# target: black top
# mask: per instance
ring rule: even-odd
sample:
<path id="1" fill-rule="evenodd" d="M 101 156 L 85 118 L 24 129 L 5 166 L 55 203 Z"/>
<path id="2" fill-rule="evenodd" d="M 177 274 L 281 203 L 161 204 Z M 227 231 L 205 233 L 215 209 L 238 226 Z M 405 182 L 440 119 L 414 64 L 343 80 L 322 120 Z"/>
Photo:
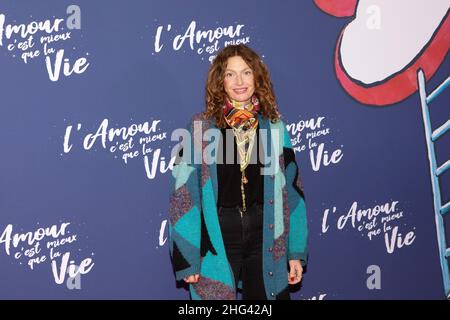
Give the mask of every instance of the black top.
<path id="1" fill-rule="evenodd" d="M 223 160 L 221 164 L 218 160 L 217 167 L 218 191 L 218 207 L 242 207 L 241 180 L 241 176 L 240 165 L 237 160 L 239 156 L 237 149 L 236 139 L 231 128 L 227 124 L 227 128 L 221 128 L 222 136 L 219 143 L 219 149 L 218 158 Z M 252 152 L 252 160 L 256 159 L 249 164 L 245 170 L 248 183 L 244 184 L 246 204 L 247 208 L 256 203 L 263 204 L 264 187 L 264 175 L 262 175 L 260 170 L 263 166 L 259 153 L 259 123 L 256 130 L 255 140 Z M 229 138 L 233 137 L 234 143 L 234 159 L 233 163 L 226 158 L 227 154 L 226 144 L 227 138 L 227 130 Z"/>

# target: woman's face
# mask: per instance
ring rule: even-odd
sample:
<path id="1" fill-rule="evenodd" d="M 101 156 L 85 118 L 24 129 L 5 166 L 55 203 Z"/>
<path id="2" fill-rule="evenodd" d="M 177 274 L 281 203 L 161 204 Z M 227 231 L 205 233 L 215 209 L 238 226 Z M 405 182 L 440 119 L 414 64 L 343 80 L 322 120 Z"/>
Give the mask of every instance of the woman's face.
<path id="1" fill-rule="evenodd" d="M 243 59 L 242 57 L 238 56 L 234 56 L 229 58 L 228 57 L 225 73 L 224 83 L 224 87 L 225 91 L 230 99 L 233 99 L 239 102 L 244 102 L 249 101 L 254 93 L 255 89 L 254 79 L 254 75 L 252 70 Z"/>

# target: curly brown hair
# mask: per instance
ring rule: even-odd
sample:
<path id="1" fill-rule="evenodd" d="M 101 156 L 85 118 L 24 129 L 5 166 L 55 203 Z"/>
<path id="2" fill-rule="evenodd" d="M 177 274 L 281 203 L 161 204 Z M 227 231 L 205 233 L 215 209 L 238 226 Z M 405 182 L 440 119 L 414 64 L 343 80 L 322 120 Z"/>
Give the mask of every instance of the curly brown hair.
<path id="1" fill-rule="evenodd" d="M 228 58 L 235 56 L 240 56 L 248 65 L 252 70 L 254 74 L 255 86 L 255 93 L 260 102 L 260 108 L 262 115 L 273 122 L 277 122 L 281 117 L 276 104 L 276 100 L 274 94 L 273 85 L 270 79 L 269 71 L 257 53 L 247 46 L 243 44 L 237 45 L 230 45 L 221 50 L 215 58 L 209 69 L 206 86 L 206 109 L 204 113 L 205 117 L 209 119 L 215 119 L 216 125 L 220 128 L 226 128 L 226 123 L 223 116 L 223 107 L 226 94 L 224 87 L 224 76 L 227 65 Z"/>

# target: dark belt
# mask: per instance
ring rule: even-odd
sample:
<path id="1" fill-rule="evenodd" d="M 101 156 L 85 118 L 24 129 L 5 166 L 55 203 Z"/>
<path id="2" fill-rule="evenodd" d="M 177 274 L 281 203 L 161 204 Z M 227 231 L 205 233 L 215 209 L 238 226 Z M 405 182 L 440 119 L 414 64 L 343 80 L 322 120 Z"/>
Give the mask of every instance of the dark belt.
<path id="1" fill-rule="evenodd" d="M 255 209 L 262 208 L 263 206 L 263 204 L 257 203 L 253 203 L 249 208 L 247 205 L 247 209 L 246 212 L 244 212 L 241 206 L 237 205 L 233 207 L 225 207 L 219 206 L 217 210 L 218 213 L 220 213 L 225 210 L 226 211 L 230 210 L 232 211 L 237 210 L 240 212 L 241 216 L 241 217 L 245 214 Z"/>

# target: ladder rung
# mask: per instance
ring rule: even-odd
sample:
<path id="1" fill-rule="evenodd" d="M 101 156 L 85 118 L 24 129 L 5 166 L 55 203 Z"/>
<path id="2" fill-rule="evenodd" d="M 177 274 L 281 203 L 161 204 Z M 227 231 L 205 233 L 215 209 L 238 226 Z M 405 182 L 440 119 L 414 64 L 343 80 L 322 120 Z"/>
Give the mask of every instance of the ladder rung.
<path id="1" fill-rule="evenodd" d="M 442 215 L 443 215 L 450 211 L 450 201 L 448 202 L 443 206 L 442 206 L 440 210 L 441 214 Z"/>
<path id="2" fill-rule="evenodd" d="M 436 141 L 439 137 L 446 133 L 446 131 L 448 131 L 450 127 L 450 119 L 443 124 L 443 125 L 438 128 L 433 132 L 431 137 L 432 139 L 432 141 Z"/>
<path id="3" fill-rule="evenodd" d="M 450 84 L 450 77 L 448 77 L 445 81 L 438 86 L 432 93 L 427 96 L 426 101 L 428 105 Z"/>
<path id="4" fill-rule="evenodd" d="M 450 168 L 450 160 L 447 160 L 445 163 L 438 168 L 436 170 L 436 175 L 438 176 L 445 172 L 446 170 Z"/>

